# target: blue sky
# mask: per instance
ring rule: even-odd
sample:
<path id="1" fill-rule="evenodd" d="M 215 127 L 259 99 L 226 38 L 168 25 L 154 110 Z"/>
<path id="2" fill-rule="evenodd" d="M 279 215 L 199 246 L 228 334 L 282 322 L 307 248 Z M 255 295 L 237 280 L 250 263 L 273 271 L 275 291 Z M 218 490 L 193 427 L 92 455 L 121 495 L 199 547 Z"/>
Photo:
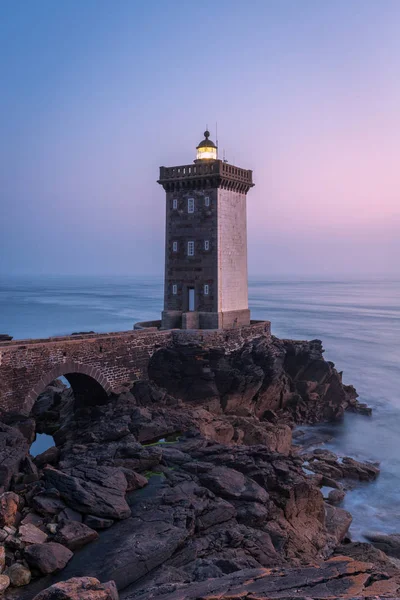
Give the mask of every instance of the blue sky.
<path id="1" fill-rule="evenodd" d="M 249 272 L 257 275 L 399 275 L 400 235 L 400 171 L 397 164 L 400 153 L 400 42 L 398 31 L 400 4 L 397 0 L 334 0 L 266 0 L 203 2 L 114 0 L 24 1 L 3 0 L 0 6 L 0 186 L 1 241 L 0 273 L 161 274 L 163 270 L 164 194 L 157 182 L 158 166 L 190 163 L 207 122 L 213 133 L 218 120 L 220 150 L 224 148 L 229 161 L 254 171 L 255 188 L 248 195 Z"/>

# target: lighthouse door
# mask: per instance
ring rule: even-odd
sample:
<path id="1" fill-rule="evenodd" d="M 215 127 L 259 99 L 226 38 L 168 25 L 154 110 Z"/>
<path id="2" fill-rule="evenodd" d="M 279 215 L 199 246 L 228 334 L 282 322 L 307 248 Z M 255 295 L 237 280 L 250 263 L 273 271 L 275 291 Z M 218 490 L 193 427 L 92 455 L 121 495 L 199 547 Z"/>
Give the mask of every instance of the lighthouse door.
<path id="1" fill-rule="evenodd" d="M 188 310 L 190 311 L 194 311 L 195 309 L 195 292 L 194 288 L 188 288 Z"/>

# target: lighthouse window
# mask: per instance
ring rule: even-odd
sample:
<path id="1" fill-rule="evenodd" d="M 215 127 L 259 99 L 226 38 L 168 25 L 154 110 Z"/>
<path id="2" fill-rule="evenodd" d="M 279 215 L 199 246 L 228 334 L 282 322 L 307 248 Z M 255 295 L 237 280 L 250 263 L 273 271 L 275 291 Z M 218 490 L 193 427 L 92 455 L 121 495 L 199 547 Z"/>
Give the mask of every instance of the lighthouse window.
<path id="1" fill-rule="evenodd" d="M 188 250 L 187 252 L 188 256 L 194 256 L 194 241 L 188 241 Z"/>
<path id="2" fill-rule="evenodd" d="M 178 250 L 178 243 L 179 242 L 175 241 L 173 243 L 173 252 L 177 252 Z"/>
<path id="3" fill-rule="evenodd" d="M 188 213 L 194 213 L 194 198 L 188 198 Z"/>
<path id="4" fill-rule="evenodd" d="M 177 293 L 177 284 L 173 284 L 172 289 L 173 296 L 174 295 L 178 294 Z"/>
<path id="5" fill-rule="evenodd" d="M 209 293 L 209 286 L 210 285 L 206 284 L 204 286 L 204 295 L 208 295 Z"/>
<path id="6" fill-rule="evenodd" d="M 206 196 L 205 199 L 205 206 L 208 207 L 210 206 L 210 200 L 209 196 Z"/>
<path id="7" fill-rule="evenodd" d="M 204 243 L 204 250 L 208 251 L 209 249 L 209 240 L 205 240 Z"/>
<path id="8" fill-rule="evenodd" d="M 173 199 L 173 208 L 175 211 L 178 207 L 178 201 L 177 199 Z"/>

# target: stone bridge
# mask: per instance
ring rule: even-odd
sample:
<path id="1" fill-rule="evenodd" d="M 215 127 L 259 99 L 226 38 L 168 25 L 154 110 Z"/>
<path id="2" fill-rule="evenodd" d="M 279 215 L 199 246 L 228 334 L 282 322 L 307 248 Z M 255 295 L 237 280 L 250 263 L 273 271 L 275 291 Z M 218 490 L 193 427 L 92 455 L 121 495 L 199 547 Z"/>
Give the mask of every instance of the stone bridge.
<path id="1" fill-rule="evenodd" d="M 117 333 L 75 335 L 66 337 L 0 342 L 0 413 L 13 413 L 28 416 L 38 395 L 56 378 L 63 376 L 69 381 L 75 395 L 75 399 L 89 404 L 107 402 L 110 393 L 119 391 L 137 379 L 146 379 L 149 359 L 158 348 L 184 344 L 201 345 L 206 348 L 222 347 L 231 352 L 241 347 L 245 342 L 260 336 L 270 336 L 270 322 L 254 322 L 249 326 L 228 330 L 159 330 L 155 325 L 141 329 Z"/>

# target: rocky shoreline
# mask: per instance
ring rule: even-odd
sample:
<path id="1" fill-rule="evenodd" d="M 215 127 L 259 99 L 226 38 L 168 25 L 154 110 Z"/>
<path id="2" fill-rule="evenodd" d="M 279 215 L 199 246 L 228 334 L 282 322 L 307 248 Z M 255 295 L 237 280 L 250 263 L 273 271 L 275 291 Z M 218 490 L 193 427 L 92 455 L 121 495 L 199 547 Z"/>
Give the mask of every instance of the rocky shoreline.
<path id="1" fill-rule="evenodd" d="M 379 467 L 321 449 L 302 446 L 299 436 L 292 446 L 295 426 L 340 420 L 346 411 L 370 414 L 370 408 L 358 402 L 355 388 L 342 384 L 342 376 L 331 362 L 324 360 L 321 341 L 299 341 L 259 338 L 233 353 L 189 345 L 157 350 L 149 363 L 149 380 L 136 382 L 105 405 L 75 408 L 72 392 L 57 381 L 39 397 L 29 418 L 4 414 L 0 423 L 0 589 L 8 599 L 132 600 L 198 598 L 250 598 L 393 597 L 400 595 L 399 536 L 370 535 L 372 544 L 351 542 L 348 532 L 352 516 L 340 506 L 345 493 L 356 482 L 374 480 L 379 474 Z M 53 435 L 56 445 L 34 459 L 28 452 L 37 432 Z"/>

